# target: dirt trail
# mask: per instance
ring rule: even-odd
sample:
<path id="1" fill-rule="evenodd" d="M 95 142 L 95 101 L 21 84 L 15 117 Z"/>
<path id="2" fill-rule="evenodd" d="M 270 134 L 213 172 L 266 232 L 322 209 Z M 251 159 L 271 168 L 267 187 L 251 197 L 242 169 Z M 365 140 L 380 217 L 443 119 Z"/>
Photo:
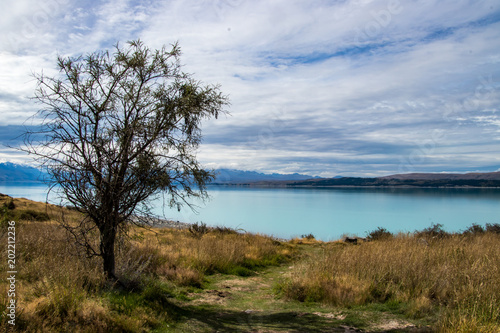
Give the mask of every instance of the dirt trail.
<path id="1" fill-rule="evenodd" d="M 291 267 L 287 264 L 277 267 L 269 267 L 253 276 L 247 277 L 242 277 L 223 275 L 212 276 L 209 288 L 198 293 L 188 294 L 190 300 L 178 305 L 187 310 L 184 319 L 173 331 L 180 332 L 345 332 L 427 332 L 431 330 L 418 328 L 413 324 L 395 315 L 389 313 L 365 310 L 344 309 L 316 304 L 308 304 L 292 301 L 287 301 L 277 298 L 274 288 L 278 281 L 290 273 Z M 363 330 L 355 327 L 363 327 Z"/>

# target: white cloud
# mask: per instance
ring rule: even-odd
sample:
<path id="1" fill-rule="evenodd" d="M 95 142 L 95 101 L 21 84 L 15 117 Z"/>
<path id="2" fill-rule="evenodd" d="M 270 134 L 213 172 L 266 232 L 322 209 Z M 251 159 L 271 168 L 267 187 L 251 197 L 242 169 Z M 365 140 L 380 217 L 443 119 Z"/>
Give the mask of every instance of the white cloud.
<path id="1" fill-rule="evenodd" d="M 497 148 L 497 114 L 500 97 L 499 37 L 500 5 L 494 1 L 341 1 L 335 2 L 216 0 L 146 2 L 119 0 L 96 3 L 89 1 L 67 3 L 61 0 L 52 0 L 59 5 L 49 14 L 55 18 L 41 28 L 37 36 L 0 53 L 0 112 L 9 115 L 8 123 L 16 124 L 31 111 L 31 105 L 11 97 L 29 96 L 32 90 L 27 72 L 53 68 L 56 53 L 77 54 L 111 47 L 117 40 L 122 42 L 140 37 L 153 48 L 179 40 L 183 52 L 182 61 L 187 72 L 194 73 L 196 78 L 208 83 L 218 82 L 231 99 L 231 116 L 204 125 L 205 141 L 199 158 L 209 164 L 270 171 L 310 171 L 319 174 L 373 174 L 394 172 L 436 133 L 447 133 L 433 138 L 434 149 L 411 166 L 417 170 L 446 170 L 468 158 L 479 167 L 497 168 L 499 163 L 492 152 Z M 35 13 L 43 11 L 37 1 L 29 5 L 15 4 L 9 17 L 1 26 L 11 35 L 19 32 L 19 22 L 33 20 Z M 475 148 L 464 152 L 463 146 Z"/>

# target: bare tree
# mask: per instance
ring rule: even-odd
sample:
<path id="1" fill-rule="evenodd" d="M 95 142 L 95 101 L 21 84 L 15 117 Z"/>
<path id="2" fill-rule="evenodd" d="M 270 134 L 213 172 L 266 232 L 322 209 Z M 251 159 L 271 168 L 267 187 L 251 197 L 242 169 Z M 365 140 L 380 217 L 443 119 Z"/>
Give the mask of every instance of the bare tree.
<path id="1" fill-rule="evenodd" d="M 36 73 L 37 87 L 34 98 L 44 105 L 38 114 L 43 119 L 40 130 L 25 132 L 25 146 L 21 149 L 35 155 L 61 190 L 64 198 L 83 213 L 84 219 L 80 224 L 71 226 L 74 235 L 86 246 L 88 254 L 102 257 L 104 272 L 109 279 L 117 280 L 115 273 L 115 244 L 118 230 L 126 225 L 132 217 L 149 213 L 153 201 L 162 192 L 170 206 L 179 208 L 193 197 L 206 197 L 206 185 L 214 176 L 212 172 L 203 169 L 196 158 L 196 151 L 202 139 L 200 126 L 203 119 L 218 117 L 228 103 L 227 98 L 221 94 L 219 86 L 204 86 L 189 75 L 182 72 L 179 60 L 180 50 L 176 43 L 170 49 L 151 50 L 139 40 L 129 42 L 125 48 L 116 45 L 114 52 L 102 51 L 74 58 L 57 57 L 60 74 L 55 78 Z M 98 246 L 92 246 L 87 233 L 93 229 L 99 230 Z"/>

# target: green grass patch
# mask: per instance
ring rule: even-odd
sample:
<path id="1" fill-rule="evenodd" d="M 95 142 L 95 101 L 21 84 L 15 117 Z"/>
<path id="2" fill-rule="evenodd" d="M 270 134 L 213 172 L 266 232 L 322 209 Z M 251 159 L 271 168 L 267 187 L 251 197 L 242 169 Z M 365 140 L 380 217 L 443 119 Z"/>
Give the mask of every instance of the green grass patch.
<path id="1" fill-rule="evenodd" d="M 229 274 L 244 277 L 248 277 L 253 275 L 255 274 L 254 271 L 246 267 L 240 266 L 236 266 L 232 268 L 231 268 L 226 272 Z"/>

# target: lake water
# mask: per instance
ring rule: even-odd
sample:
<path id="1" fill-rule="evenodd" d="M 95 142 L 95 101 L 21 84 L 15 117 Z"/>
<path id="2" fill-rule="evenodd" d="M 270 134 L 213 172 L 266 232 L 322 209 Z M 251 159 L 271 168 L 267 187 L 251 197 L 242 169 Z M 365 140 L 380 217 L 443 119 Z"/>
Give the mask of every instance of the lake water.
<path id="1" fill-rule="evenodd" d="M 162 207 L 162 201 L 158 199 L 155 212 L 166 218 L 186 222 L 203 222 L 211 226 L 220 225 L 287 238 L 311 233 L 319 239 L 326 240 L 338 239 L 344 234 L 354 234 L 362 236 L 378 227 L 383 227 L 392 232 L 420 230 L 436 223 L 443 224 L 447 231 L 458 231 L 463 230 L 472 224 L 500 223 L 500 189 L 434 189 L 382 188 L 279 189 L 209 186 L 211 200 L 204 205 L 199 202 L 198 214 L 186 209 L 179 211 Z M 46 199 L 46 187 L 33 185 L 25 186 L 0 184 L 0 193 L 42 201 Z"/>

